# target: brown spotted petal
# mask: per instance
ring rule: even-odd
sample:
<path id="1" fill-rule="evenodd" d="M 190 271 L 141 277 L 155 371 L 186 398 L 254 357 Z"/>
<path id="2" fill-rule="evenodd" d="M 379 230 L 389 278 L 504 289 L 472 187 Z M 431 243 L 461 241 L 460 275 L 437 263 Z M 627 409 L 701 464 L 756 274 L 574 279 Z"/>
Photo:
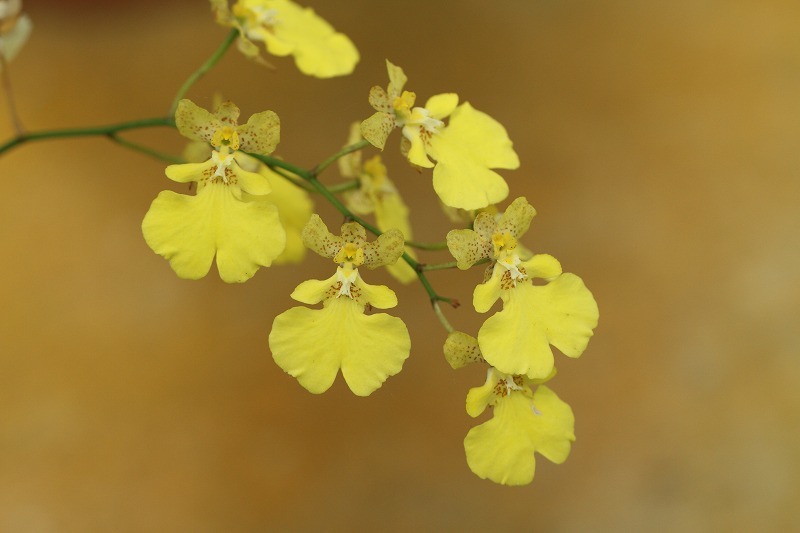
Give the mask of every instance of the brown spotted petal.
<path id="1" fill-rule="evenodd" d="M 494 214 L 487 212 L 482 212 L 477 215 L 473 224 L 473 229 L 482 237 L 491 243 L 492 236 L 497 232 L 497 222 Z"/>
<path id="2" fill-rule="evenodd" d="M 239 149 L 245 152 L 267 155 L 271 154 L 275 149 L 280 139 L 280 120 L 276 113 L 272 111 L 265 111 L 252 115 L 245 124 L 236 128 L 239 135 L 240 145 Z"/>
<path id="3" fill-rule="evenodd" d="M 480 260 L 491 256 L 492 250 L 492 246 L 491 241 L 483 237 L 473 230 L 465 229 L 459 230 L 451 230 L 447 235 L 447 246 L 452 256 L 456 259 L 458 268 L 464 270 L 468 269 L 473 265 Z"/>
<path id="4" fill-rule="evenodd" d="M 363 248 L 366 242 L 366 232 L 364 228 L 356 222 L 350 222 L 342 224 L 340 234 L 346 243 L 351 243 L 360 248 Z"/>
<path id="5" fill-rule="evenodd" d="M 240 115 L 240 110 L 232 101 L 227 101 L 220 104 L 217 108 L 214 114 L 220 121 L 230 126 L 235 127 L 238 123 L 238 119 Z"/>
<path id="6" fill-rule="evenodd" d="M 181 135 L 193 140 L 204 141 L 210 143 L 212 137 L 217 129 L 221 128 L 222 124 L 218 118 L 208 111 L 198 106 L 186 98 L 179 102 L 176 111 L 175 118 L 176 126 Z"/>
<path id="7" fill-rule="evenodd" d="M 393 114 L 386 113 L 378 111 L 370 117 L 361 122 L 360 128 L 362 136 L 375 147 L 383 150 L 388 136 L 395 127 L 396 121 Z"/>
<path id="8" fill-rule="evenodd" d="M 364 245 L 364 265 L 371 269 L 387 265 L 395 264 L 402 255 L 404 251 L 405 242 L 403 234 L 400 230 L 393 228 L 383 233 L 375 240 Z"/>
<path id="9" fill-rule="evenodd" d="M 449 334 L 444 345 L 444 356 L 453 369 L 458 369 L 474 362 L 483 361 L 477 339 L 463 332 L 455 331 Z"/>
<path id="10" fill-rule="evenodd" d="M 370 90 L 368 100 L 371 106 L 377 111 L 385 113 L 393 113 L 392 105 L 388 94 L 381 86 L 373 86 Z"/>
<path id="11" fill-rule="evenodd" d="M 302 238 L 305 246 L 322 256 L 328 258 L 333 258 L 344 245 L 344 239 L 329 232 L 325 224 L 317 214 L 312 214 L 305 226 L 302 232 Z"/>
<path id="12" fill-rule="evenodd" d="M 497 232 L 503 234 L 508 233 L 517 239 L 527 232 L 532 219 L 536 214 L 536 210 L 530 205 L 525 197 L 518 197 L 507 208 L 501 218 L 497 226 Z"/>

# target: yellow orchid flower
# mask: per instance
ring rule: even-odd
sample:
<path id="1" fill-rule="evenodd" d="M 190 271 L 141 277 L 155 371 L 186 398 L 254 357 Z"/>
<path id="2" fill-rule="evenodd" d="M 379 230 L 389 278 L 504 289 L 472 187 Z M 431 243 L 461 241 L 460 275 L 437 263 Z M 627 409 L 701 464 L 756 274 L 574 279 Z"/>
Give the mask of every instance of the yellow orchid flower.
<path id="1" fill-rule="evenodd" d="M 203 141 L 211 145 L 210 158 L 203 162 L 171 165 L 165 171 L 168 178 L 181 183 L 196 182 L 197 195 L 189 196 L 163 190 L 153 202 L 142 223 L 144 238 L 153 251 L 167 259 L 180 278 L 197 279 L 206 275 L 215 256 L 220 276 L 225 282 L 242 282 L 252 277 L 260 266 L 269 266 L 284 249 L 286 238 L 276 207 L 263 198 L 272 191 L 269 181 L 261 174 L 247 170 L 239 163 L 247 157 L 240 150 L 266 155 L 273 151 L 279 140 L 279 120 L 273 111 L 267 111 L 253 115 L 245 125 L 238 125 L 239 108 L 229 102 L 223 103 L 213 114 L 184 99 L 177 106 L 176 124 L 181 134 L 195 141 Z"/>
<path id="2" fill-rule="evenodd" d="M 489 213 L 480 213 L 473 223 L 474 230 L 451 230 L 447 237 L 448 247 L 459 268 L 466 269 L 481 259 L 489 257 L 492 261 L 487 270 L 486 280 L 474 289 L 473 304 L 477 312 L 487 313 L 499 298 L 503 300 L 503 309 L 488 319 L 479 331 L 478 340 L 483 356 L 488 363 L 507 374 L 522 375 L 535 379 L 549 375 L 555 364 L 550 344 L 569 357 L 579 357 L 585 349 L 598 322 L 599 313 L 595 299 L 577 275 L 562 272 L 561 264 L 549 254 L 537 254 L 524 261 L 521 257 L 522 250 L 517 241 L 527 230 L 536 211 L 523 196 L 515 200 L 498 220 Z M 545 285 L 533 285 L 534 278 L 546 281 Z"/>
<path id="3" fill-rule="evenodd" d="M 489 368 L 485 385 L 471 389 L 467 395 L 466 408 L 470 416 L 477 417 L 489 406 L 493 406 L 493 418 L 471 429 L 464 440 L 466 456 L 469 467 L 477 476 L 505 485 L 524 485 L 532 482 L 535 471 L 535 453 L 539 453 L 558 465 L 566 461 L 575 438 L 574 429 L 574 416 L 571 408 L 546 386 L 539 385 L 534 393 L 531 388 L 551 378 L 554 373 L 542 380 L 532 380 L 524 376 L 505 374 L 494 368 Z"/>
<path id="4" fill-rule="evenodd" d="M 365 139 L 382 150 L 388 137 L 395 127 L 401 128 L 403 136 L 401 149 L 412 165 L 433 169 L 433 186 L 440 199 L 447 206 L 469 210 L 479 209 L 503 200 L 508 194 L 508 187 L 504 179 L 491 169 L 495 168 L 514 169 L 519 167 L 519 159 L 503 126 L 488 115 L 475 109 L 467 102 L 458 105 L 459 97 L 454 93 L 443 93 L 429 98 L 424 107 L 415 107 L 416 93 L 403 90 L 407 79 L 402 69 L 386 60 L 390 82 L 386 90 L 376 85 L 370 90 L 369 102 L 377 112 L 361 123 L 361 132 Z M 445 125 L 444 120 L 448 116 L 450 121 Z"/>
<path id="5" fill-rule="evenodd" d="M 399 230 L 394 229 L 382 234 L 375 242 L 366 242 L 364 228 L 354 222 L 343 224 L 340 236 L 332 235 L 317 214 L 313 214 L 303 233 L 304 243 L 315 252 L 337 263 L 336 274 L 325 280 L 311 280 L 301 283 L 291 295 L 297 301 L 311 305 L 323 302 L 323 309 L 291 308 L 275 318 L 269 338 L 269 344 L 274 361 L 311 393 L 319 394 L 329 389 L 340 368 L 346 384 L 357 396 L 367 396 L 380 387 L 387 378 L 399 372 L 410 351 L 410 337 L 402 319 L 382 313 L 365 315 L 366 306 L 387 310 L 397 305 L 396 294 L 387 287 L 367 284 L 361 277 L 358 267 L 376 268 L 396 261 L 402 253 L 404 240 Z"/>
<path id="6" fill-rule="evenodd" d="M 271 203 L 277 208 L 280 221 L 286 233 L 286 245 L 284 251 L 274 259 L 273 264 L 278 265 L 292 263 L 300 263 L 305 257 L 306 249 L 302 241 L 301 233 L 313 211 L 313 201 L 306 190 L 297 186 L 282 176 L 273 171 L 259 160 L 242 153 L 237 155 L 236 161 L 243 169 L 261 174 L 265 178 L 271 187 L 270 195 L 258 197 L 259 201 Z M 183 152 L 184 159 L 188 162 L 199 163 L 207 160 L 212 150 L 207 142 L 201 140 L 188 143 Z M 223 102 L 221 95 L 215 94 L 213 100 L 214 106 L 218 108 Z M 254 199 L 251 194 L 243 193 L 243 197 Z"/>
<path id="7" fill-rule="evenodd" d="M 348 36 L 335 31 L 333 27 L 311 9 L 302 7 L 289 0 L 238 0 L 230 7 L 228 0 L 211 0 L 212 7 L 220 24 L 238 29 L 240 36 L 237 47 L 249 58 L 259 58 L 259 50 L 254 41 L 263 43 L 269 53 L 281 57 L 293 54 L 298 69 L 305 74 L 321 78 L 327 78 L 351 74 L 360 58 L 358 51 Z"/>

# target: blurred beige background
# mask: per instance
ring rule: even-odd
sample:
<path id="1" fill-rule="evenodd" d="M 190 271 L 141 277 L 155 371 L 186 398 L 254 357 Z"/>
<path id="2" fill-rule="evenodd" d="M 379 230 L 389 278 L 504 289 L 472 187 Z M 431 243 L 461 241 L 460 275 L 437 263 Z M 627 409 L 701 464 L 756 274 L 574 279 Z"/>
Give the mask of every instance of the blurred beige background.
<path id="1" fill-rule="evenodd" d="M 291 60 L 275 59 L 277 72 L 260 69 L 232 51 L 188 96 L 206 107 L 219 89 L 249 114 L 271 108 L 283 119 L 280 155 L 304 167 L 316 164 L 344 143 L 349 123 L 372 113 L 366 99 L 370 85 L 386 83 L 384 57 L 404 67 L 419 98 L 451 90 L 505 124 L 523 163 L 519 171 L 505 172 L 514 196 L 526 195 L 539 211 L 525 244 L 551 254 L 584 279 L 600 304 L 601 323 L 585 355 L 575 362 L 562 357 L 553 387 L 575 410 L 577 439 L 567 463 L 556 467 L 540 457 L 532 486 L 502 488 L 476 478 L 466 467 L 461 440 L 474 423 L 463 410 L 466 391 L 484 380 L 483 368 L 451 371 L 440 354 L 444 337 L 418 285 L 397 289 L 414 347 L 403 371 L 367 400 L 351 395 L 340 378 L 326 395 L 311 396 L 272 362 L 266 342 L 273 317 L 293 304 L 288 295 L 298 282 L 330 272 L 331 264 L 311 256 L 302 268 L 270 268 L 243 285 L 224 285 L 214 274 L 198 282 L 180 281 L 141 239 L 140 220 L 158 191 L 172 187 L 160 163 L 99 138 L 31 143 L 0 157 L 0 247 L 0 532 L 114 531 L 502 531 L 786 531 L 800 524 L 800 365 L 797 320 L 800 316 L 800 8 L 795 1 L 608 1 L 388 2 L 319 0 L 313 7 L 358 44 L 363 58 L 354 76 L 323 82 L 299 76 Z M 27 2 L 36 30 L 11 69 L 21 116 L 29 130 L 111 123 L 165 113 L 177 88 L 225 37 L 204 2 L 50 2 Z M 386 152 L 392 176 L 412 206 L 419 240 L 440 240 L 450 226 L 435 202 L 428 174 L 418 175 L 399 159 L 394 138 Z M 434 273 L 436 288 L 467 303 L 479 272 Z M 184 142 L 174 131 L 141 131 L 128 137 L 177 154 Z M 474 334 L 482 320 L 467 305 L 448 313 L 456 326 Z M 0 138 L 12 135 L 5 107 L 0 113 Z M 332 227 L 340 220 L 329 208 L 319 208 Z M 374 273 L 371 282 L 391 283 L 386 273 Z M 340 180 L 333 169 L 323 176 L 330 184 Z"/>

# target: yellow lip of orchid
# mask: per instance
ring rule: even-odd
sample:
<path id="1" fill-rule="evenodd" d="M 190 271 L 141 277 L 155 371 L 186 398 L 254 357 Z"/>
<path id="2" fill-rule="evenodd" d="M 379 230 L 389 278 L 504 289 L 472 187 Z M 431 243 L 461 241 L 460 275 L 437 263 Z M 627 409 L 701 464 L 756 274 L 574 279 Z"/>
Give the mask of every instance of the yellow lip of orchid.
<path id="1" fill-rule="evenodd" d="M 490 367 L 485 385 L 470 390 L 467 396 L 467 412 L 473 417 L 477 416 L 488 406 L 493 406 L 493 415 L 491 419 L 471 429 L 464 440 L 467 462 L 471 470 L 480 477 L 505 485 L 524 485 L 532 482 L 535 472 L 535 452 L 557 464 L 563 463 L 570 453 L 571 443 L 575 441 L 574 424 L 574 415 L 570 407 L 545 385 L 539 385 L 533 393 L 532 388 L 536 383 L 523 376 L 505 374 Z"/>
<path id="2" fill-rule="evenodd" d="M 554 358 L 550 345 L 555 346 L 565 355 L 572 358 L 579 357 L 585 349 L 598 322 L 598 309 L 594 298 L 581 279 L 573 274 L 560 273 L 560 264 L 550 256 L 540 254 L 516 268 L 524 275 L 513 280 L 513 269 L 504 269 L 498 264 L 491 279 L 475 288 L 473 304 L 478 312 L 487 312 L 497 298 L 502 298 L 503 308 L 488 319 L 479 330 L 478 339 L 485 360 L 503 372 L 514 374 L 523 374 L 533 379 L 545 377 L 553 370 Z M 532 286 L 531 278 L 556 273 L 555 277 L 542 286 Z M 505 276 L 509 276 L 510 282 L 504 282 Z"/>
<path id="3" fill-rule="evenodd" d="M 402 320 L 384 313 L 364 314 L 364 309 L 348 296 L 329 298 L 322 309 L 312 309 L 304 307 L 294 307 L 275 317 L 269 337 L 269 344 L 274 361 L 311 393 L 320 394 L 331 387 L 340 369 L 352 393 L 360 396 L 368 396 L 383 385 L 387 378 L 400 372 L 410 352 L 410 338 Z"/>

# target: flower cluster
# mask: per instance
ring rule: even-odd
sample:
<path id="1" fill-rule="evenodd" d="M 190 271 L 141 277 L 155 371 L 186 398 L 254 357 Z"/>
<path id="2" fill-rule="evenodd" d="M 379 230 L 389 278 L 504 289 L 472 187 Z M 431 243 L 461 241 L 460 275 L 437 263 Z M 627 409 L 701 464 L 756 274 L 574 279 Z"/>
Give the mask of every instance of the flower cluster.
<path id="1" fill-rule="evenodd" d="M 476 419 L 491 407 L 492 417 L 469 430 L 464 442 L 467 464 L 477 476 L 507 485 L 525 485 L 534 478 L 536 453 L 558 464 L 566 460 L 575 437 L 573 410 L 548 387 L 556 372 L 553 347 L 571 359 L 582 355 L 598 323 L 598 306 L 579 276 L 566 272 L 552 255 L 531 252 L 520 243 L 536 213 L 525 197 L 517 197 L 500 213 L 510 189 L 498 169 L 518 169 L 520 161 L 504 126 L 452 93 L 434 94 L 420 107 L 403 70 L 387 60 L 388 87 L 373 86 L 366 99 L 375 112 L 353 117 L 346 145 L 317 165 L 306 169 L 275 156 L 282 131 L 278 115 L 268 110 L 253 114 L 242 124 L 238 106 L 216 96 L 210 111 L 184 97 L 200 77 L 208 72 L 234 43 L 248 57 L 263 63 L 261 48 L 276 56 L 292 55 L 300 72 L 320 79 L 350 74 L 360 59 L 353 42 L 312 11 L 289 0 L 209 0 L 217 22 L 229 31 L 219 48 L 185 82 L 172 99 L 170 116 L 97 127 L 26 133 L 14 116 L 13 99 L 7 94 L 18 136 L 0 147 L 0 153 L 28 140 L 101 134 L 123 146 L 169 162 L 164 174 L 183 189 L 160 191 L 140 223 L 144 240 L 181 279 L 205 278 L 214 262 L 221 280 L 228 283 L 246 283 L 263 266 L 301 263 L 309 250 L 333 263 L 328 279 L 302 279 L 290 296 L 300 304 L 275 315 L 265 344 L 277 366 L 313 395 L 330 390 L 340 372 L 347 387 L 357 396 L 369 396 L 400 371 L 411 352 L 410 334 L 402 318 L 381 311 L 397 307 L 397 294 L 389 286 L 366 283 L 364 271 L 382 268 L 398 283 L 418 282 L 446 333 L 444 356 L 453 369 L 485 364 L 486 382 L 467 392 L 466 413 Z M 419 189 L 417 182 L 387 168 L 381 152 L 394 129 L 400 129 L 400 151 L 410 164 L 410 174 L 431 171 L 433 190 L 450 223 L 436 243 L 412 241 L 411 211 L 399 191 Z M 477 313 L 490 314 L 474 336 L 453 329 L 441 305 L 459 306 L 456 299 L 442 296 L 427 277 L 431 270 L 470 270 L 479 265 L 485 274 L 472 290 L 472 305 Z M 7 64 L 25 42 L 31 30 L 30 20 L 22 13 L 21 0 L 0 0 L 0 63 L 6 88 L 10 88 Z M 124 131 L 151 126 L 173 127 L 189 141 L 180 158 L 119 138 Z M 313 198 L 323 199 L 345 219 L 337 236 L 315 211 Z M 343 182 L 330 185 L 321 173 L 337 166 Z M 448 252 L 455 260 L 423 262 L 421 255 Z"/>
<path id="2" fill-rule="evenodd" d="M 467 398 L 467 412 L 475 418 L 488 406 L 494 406 L 494 418 L 470 430 L 465 440 L 465 449 L 469 466 L 479 476 L 500 483 L 514 485 L 529 483 L 534 475 L 534 451 L 557 463 L 565 461 L 574 438 L 574 419 L 571 409 L 547 387 L 539 386 L 534 394 L 532 387 L 550 380 L 556 373 L 551 344 L 569 357 L 576 358 L 583 354 L 600 316 L 595 300 L 578 276 L 563 272 L 559 261 L 547 254 L 530 254 L 517 241 L 527 230 L 536 212 L 523 196 L 514 200 L 501 216 L 485 212 L 474 218 L 473 229 L 451 230 L 447 237 L 448 246 L 459 268 L 465 269 L 489 259 L 483 282 L 476 286 L 473 295 L 473 307 L 480 313 L 488 312 L 499 298 L 504 308 L 485 321 L 476 339 L 460 332 L 451 333 L 445 344 L 445 356 L 453 368 L 461 368 L 469 363 L 481 361 L 490 364 L 486 384 L 470 391 Z M 535 285 L 534 279 L 545 283 Z"/>
<path id="3" fill-rule="evenodd" d="M 281 130 L 277 114 L 265 110 L 238 124 L 239 110 L 232 102 L 220 102 L 212 113 L 183 98 L 176 106 L 175 124 L 180 133 L 192 141 L 185 153 L 186 163 L 169 165 L 165 175 L 176 182 L 196 184 L 194 196 L 163 190 L 153 202 L 141 225 L 145 240 L 183 278 L 195 279 L 206 276 L 215 257 L 220 276 L 225 282 L 244 282 L 261 266 L 302 261 L 306 248 L 335 263 L 335 270 L 329 278 L 303 281 L 290 296 L 303 304 L 276 315 L 267 341 L 275 363 L 312 394 L 327 392 L 340 372 L 349 389 L 358 396 L 369 396 L 400 371 L 411 350 L 410 335 L 402 319 L 379 311 L 397 306 L 397 296 L 388 286 L 367 284 L 360 270 L 383 267 L 402 284 L 420 280 L 448 334 L 444 347 L 445 358 L 455 370 L 475 363 L 488 366 L 485 383 L 467 392 L 466 413 L 477 418 L 490 406 L 494 416 L 470 430 L 463 443 L 468 465 L 477 476 L 507 485 L 528 484 L 534 477 L 536 452 L 558 464 L 566 460 L 575 437 L 573 412 L 545 383 L 556 375 L 553 346 L 569 358 L 578 358 L 585 350 L 599 319 L 596 302 L 579 277 L 562 271 L 561 264 L 549 254 L 534 254 L 519 243 L 537 212 L 524 197 L 515 198 L 501 214 L 497 207 L 509 194 L 508 183 L 493 169 L 516 169 L 520 162 L 504 127 L 451 92 L 430 97 L 424 107 L 416 106 L 416 94 L 405 89 L 407 78 L 402 69 L 388 61 L 389 87 L 372 87 L 368 100 L 376 113 L 351 127 L 347 145 L 313 170 L 304 170 L 273 157 Z M 261 41 L 275 55 L 293 54 L 300 71 L 320 78 L 347 74 L 359 58 L 351 42 L 312 12 L 286 0 L 211 0 L 218 22 L 236 29 L 240 49 L 252 58 L 260 57 L 254 41 Z M 416 170 L 432 168 L 433 187 L 451 221 L 471 227 L 448 231 L 445 244 L 456 262 L 430 266 L 420 263 L 411 245 L 434 251 L 445 246 L 423 246 L 413 242 L 409 211 L 379 154 L 366 158 L 360 151 L 370 144 L 382 150 L 394 128 L 402 129 L 401 152 Z M 473 308 L 479 313 L 488 313 L 500 299 L 503 307 L 485 320 L 476 337 L 452 329 L 438 304 L 453 300 L 439 296 L 425 276 L 426 269 L 458 267 L 463 270 L 486 264 L 483 279 L 473 290 Z M 318 192 L 347 218 L 338 236 L 331 233 L 314 209 L 306 189 Z M 337 188 L 343 199 L 318 180 L 318 174 L 336 160 L 341 176 L 351 181 Z M 359 217 L 374 216 L 376 228 Z M 378 238 L 368 241 L 367 230 Z"/>
<path id="4" fill-rule="evenodd" d="M 351 127 L 347 146 L 310 172 L 272 157 L 279 139 L 279 119 L 271 110 L 255 114 L 243 125 L 238 124 L 239 110 L 232 102 L 219 102 L 213 114 L 184 99 L 176 105 L 175 123 L 180 133 L 193 141 L 184 155 L 189 162 L 168 166 L 165 174 L 175 182 L 197 184 L 194 196 L 164 190 L 153 202 L 141 226 L 146 241 L 183 279 L 205 277 L 215 256 L 221 279 L 237 283 L 251 278 L 259 267 L 302 260 L 306 247 L 337 265 L 329 279 L 303 281 L 290 296 L 301 304 L 276 315 L 267 341 L 275 363 L 312 394 L 327 392 L 340 372 L 349 389 L 358 396 L 370 395 L 401 370 L 412 349 L 409 333 L 401 318 L 373 310 L 395 308 L 398 299 L 390 287 L 366 283 L 360 269 L 384 267 L 402 284 L 419 279 L 449 335 L 443 348 L 447 360 L 454 369 L 475 363 L 488 365 L 485 383 L 467 393 L 466 412 L 476 418 L 492 406 L 493 417 L 470 430 L 463 441 L 468 465 L 478 476 L 506 485 L 527 484 L 534 478 L 536 452 L 558 464 L 566 460 L 575 437 L 573 412 L 545 383 L 556 375 L 553 346 L 571 359 L 582 355 L 598 321 L 598 305 L 579 277 L 562 271 L 560 263 L 550 255 L 532 253 L 519 242 L 537 212 L 524 197 L 517 198 L 500 214 L 496 206 L 509 195 L 508 183 L 493 169 L 516 169 L 520 161 L 502 124 L 448 92 L 430 97 L 423 107 L 416 106 L 416 94 L 405 89 L 407 78 L 402 69 L 388 61 L 389 87 L 372 87 L 368 100 L 376 113 Z M 409 211 L 379 154 L 366 158 L 360 151 L 370 144 L 382 150 L 395 127 L 402 129 L 401 151 L 414 169 L 432 168 L 433 187 L 451 221 L 469 224 L 470 228 L 449 230 L 445 245 L 455 259 L 459 270 L 487 263 L 483 281 L 473 288 L 473 308 L 487 314 L 500 299 L 503 306 L 482 324 L 476 338 L 453 329 L 439 308 L 440 297 L 430 284 L 413 248 Z M 237 0 L 232 7 L 224 0 L 211 0 L 218 22 L 237 30 L 239 47 L 250 57 L 260 57 L 254 41 L 262 41 L 271 54 L 294 55 L 301 72 L 322 78 L 350 73 L 359 57 L 351 42 L 312 12 L 286 0 Z M 321 194 L 348 218 L 334 236 L 316 213 L 307 192 L 298 183 Z M 348 180 L 340 202 L 316 175 L 337 159 L 341 176 Z M 358 217 L 374 216 L 376 228 Z M 378 237 L 369 242 L 366 229 Z"/>

